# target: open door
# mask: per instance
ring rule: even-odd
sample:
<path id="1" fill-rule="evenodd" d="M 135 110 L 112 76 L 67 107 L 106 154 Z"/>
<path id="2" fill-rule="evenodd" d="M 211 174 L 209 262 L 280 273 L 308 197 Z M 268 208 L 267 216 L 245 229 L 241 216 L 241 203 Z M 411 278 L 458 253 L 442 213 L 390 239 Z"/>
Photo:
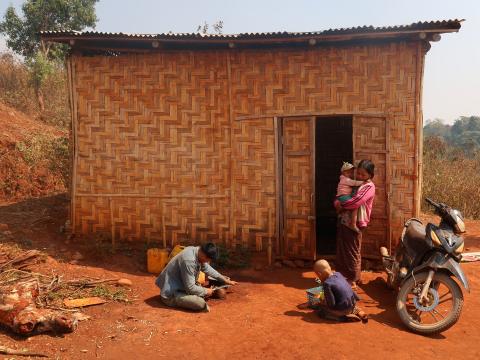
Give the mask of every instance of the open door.
<path id="1" fill-rule="evenodd" d="M 391 212 L 388 193 L 390 193 L 389 166 L 390 161 L 389 156 L 389 123 L 385 116 L 356 115 L 353 119 L 353 139 L 354 157 L 356 161 L 364 159 L 371 159 L 375 165 L 375 176 L 373 180 L 376 187 L 376 193 L 371 218 L 371 222 L 363 234 L 362 247 L 362 256 L 373 258 L 379 258 L 379 247 L 386 246 L 391 252 L 390 216 Z"/>
<path id="2" fill-rule="evenodd" d="M 337 214 L 333 204 L 337 190 L 337 186 L 339 181 L 340 169 L 344 161 L 353 162 L 353 149 L 352 116 L 321 116 L 316 119 L 315 128 L 315 194 L 316 216 L 316 248 L 317 256 L 322 257 L 336 254 L 337 223 Z"/>
<path id="3" fill-rule="evenodd" d="M 283 232 L 284 254 L 291 258 L 315 259 L 316 248 L 315 233 L 314 174 L 314 150 L 315 122 L 314 117 L 295 117 L 291 118 L 283 118 L 281 127 L 282 137 L 282 160 L 283 177 L 282 181 L 283 211 Z"/>

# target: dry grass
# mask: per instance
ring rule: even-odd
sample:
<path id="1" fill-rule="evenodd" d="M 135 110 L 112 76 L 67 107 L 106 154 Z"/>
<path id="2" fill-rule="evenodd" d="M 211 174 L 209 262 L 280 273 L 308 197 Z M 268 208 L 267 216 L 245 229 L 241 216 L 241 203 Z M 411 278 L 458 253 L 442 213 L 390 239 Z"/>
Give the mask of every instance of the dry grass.
<path id="1" fill-rule="evenodd" d="M 463 150 L 458 148 L 446 145 L 444 141 L 437 137 L 425 138 L 424 149 L 423 196 L 432 198 L 437 201 L 440 201 L 460 210 L 466 218 L 480 219 L 480 152 L 476 152 L 470 157 L 466 156 Z M 424 202 L 424 211 L 432 210 Z"/>
<path id="2" fill-rule="evenodd" d="M 70 113 L 69 111 L 66 72 L 63 67 L 58 67 L 46 78 L 41 90 L 44 96 L 45 110 L 42 112 L 39 107 L 31 79 L 31 74 L 27 66 L 9 53 L 0 53 L 0 101 L 9 106 L 26 114 L 35 119 L 39 119 L 48 124 L 56 126 L 60 128 L 67 128 L 70 122 Z"/>

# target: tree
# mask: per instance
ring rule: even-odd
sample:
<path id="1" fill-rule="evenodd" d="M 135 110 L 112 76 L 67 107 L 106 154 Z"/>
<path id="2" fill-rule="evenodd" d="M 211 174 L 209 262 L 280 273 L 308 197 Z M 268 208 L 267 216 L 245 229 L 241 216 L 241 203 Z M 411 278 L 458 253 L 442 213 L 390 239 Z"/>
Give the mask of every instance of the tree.
<path id="1" fill-rule="evenodd" d="M 450 126 L 446 124 L 444 124 L 443 120 L 439 119 L 435 119 L 433 120 L 427 121 L 427 123 L 424 127 L 424 135 L 425 137 L 430 136 L 439 136 L 444 138 L 448 137 L 448 135 L 450 131 Z"/>
<path id="2" fill-rule="evenodd" d="M 35 90 L 41 111 L 44 110 L 41 86 L 46 76 L 52 67 L 62 62 L 66 53 L 66 46 L 42 41 L 39 34 L 42 31 L 75 30 L 79 31 L 89 27 L 94 28 L 97 21 L 95 5 L 99 0 L 26 0 L 22 6 L 22 16 L 18 16 L 13 6 L 8 7 L 3 20 L 0 24 L 0 32 L 6 36 L 7 46 L 14 52 L 24 57 L 31 70 L 32 76 L 32 84 Z"/>

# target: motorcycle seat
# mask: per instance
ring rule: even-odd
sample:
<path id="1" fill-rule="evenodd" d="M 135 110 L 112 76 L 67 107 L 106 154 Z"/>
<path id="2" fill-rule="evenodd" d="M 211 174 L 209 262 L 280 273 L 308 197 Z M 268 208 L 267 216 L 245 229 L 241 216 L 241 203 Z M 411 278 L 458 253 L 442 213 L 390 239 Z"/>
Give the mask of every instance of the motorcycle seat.
<path id="1" fill-rule="evenodd" d="M 407 226 L 406 233 L 405 231 L 405 236 L 410 240 L 414 242 L 425 242 L 426 236 L 426 229 L 424 225 L 420 222 L 416 221 L 411 221 Z"/>

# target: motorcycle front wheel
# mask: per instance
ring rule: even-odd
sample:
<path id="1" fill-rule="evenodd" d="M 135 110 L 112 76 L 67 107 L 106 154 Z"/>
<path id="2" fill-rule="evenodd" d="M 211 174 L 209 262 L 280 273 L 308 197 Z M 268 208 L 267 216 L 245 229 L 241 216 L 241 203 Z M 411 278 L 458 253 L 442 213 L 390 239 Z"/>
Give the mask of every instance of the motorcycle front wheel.
<path id="1" fill-rule="evenodd" d="M 428 274 L 427 272 L 422 272 L 407 279 L 400 289 L 397 298 L 397 311 L 403 323 L 411 330 L 420 334 L 430 335 L 439 333 L 449 328 L 455 324 L 459 318 L 463 305 L 463 294 L 458 284 L 449 276 L 443 273 L 435 273 L 427 295 L 428 299 L 427 303 L 420 302 L 420 294 Z"/>

